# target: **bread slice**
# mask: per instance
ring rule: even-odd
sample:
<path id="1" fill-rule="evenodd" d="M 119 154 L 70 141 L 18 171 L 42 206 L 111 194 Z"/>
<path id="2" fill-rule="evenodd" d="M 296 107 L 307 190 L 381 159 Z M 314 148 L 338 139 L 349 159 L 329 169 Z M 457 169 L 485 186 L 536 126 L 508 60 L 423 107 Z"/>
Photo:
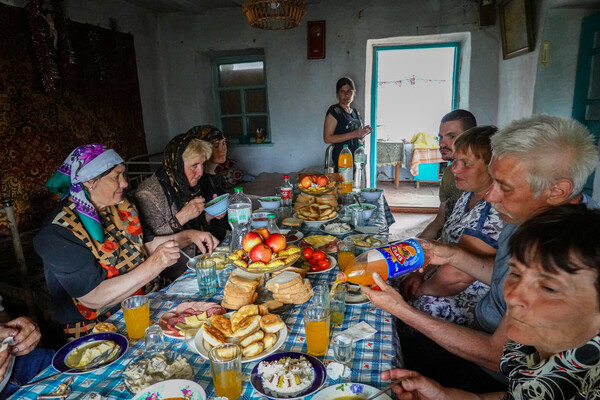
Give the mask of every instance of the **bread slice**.
<path id="1" fill-rule="evenodd" d="M 307 271 L 305 269 L 297 267 L 290 266 L 280 271 L 274 272 L 271 274 L 274 276 L 276 276 L 284 272 L 284 271 L 288 271 L 295 272 L 301 275 L 302 278 L 305 278 L 306 274 Z"/>
<path id="2" fill-rule="evenodd" d="M 252 281 L 257 281 L 260 283 L 259 284 L 263 282 L 264 276 L 263 274 L 256 274 L 239 269 L 236 269 L 231 272 L 231 276 L 235 276 L 241 278 Z"/>
<path id="3" fill-rule="evenodd" d="M 304 292 L 305 291 L 311 288 L 311 285 L 309 279 L 305 279 L 292 286 L 285 288 L 273 291 L 272 293 L 275 295 L 293 295 Z"/>
<path id="4" fill-rule="evenodd" d="M 299 292 L 298 292 L 291 294 L 273 294 L 273 299 L 283 303 L 287 303 L 302 304 L 300 303 L 294 303 L 295 300 L 298 299 L 304 298 L 308 293 L 312 292 L 312 288 L 310 286 L 305 289 Z"/>
<path id="5" fill-rule="evenodd" d="M 293 286 L 299 282 L 302 282 L 302 278 L 297 272 L 286 271 L 267 281 L 266 286 L 269 290 L 273 291 L 277 291 L 287 287 Z"/>
<path id="6" fill-rule="evenodd" d="M 313 293 L 312 288 L 306 295 L 302 297 L 298 297 L 293 300 L 292 299 L 292 303 L 296 305 L 303 304 L 309 300 L 313 295 Z"/>
<path id="7" fill-rule="evenodd" d="M 296 227 L 300 226 L 303 222 L 303 220 L 298 218 L 285 218 L 282 222 L 283 225 L 293 226 Z"/>
<path id="8" fill-rule="evenodd" d="M 240 277 L 241 276 L 234 275 L 232 274 L 228 280 L 227 284 L 250 287 L 254 290 L 259 286 L 259 282 L 256 280 L 252 280 Z"/>
<path id="9" fill-rule="evenodd" d="M 232 297 L 243 298 L 249 298 L 255 293 L 255 289 L 251 288 L 252 287 L 230 284 L 226 284 L 224 291 L 224 295 Z"/>

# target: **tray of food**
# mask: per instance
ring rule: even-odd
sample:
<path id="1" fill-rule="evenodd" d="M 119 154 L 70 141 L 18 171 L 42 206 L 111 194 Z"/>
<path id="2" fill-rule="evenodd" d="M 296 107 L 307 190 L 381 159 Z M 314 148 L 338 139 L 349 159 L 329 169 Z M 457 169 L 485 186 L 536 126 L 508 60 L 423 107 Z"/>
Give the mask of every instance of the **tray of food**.
<path id="1" fill-rule="evenodd" d="M 314 250 L 319 250 L 326 253 L 337 253 L 337 243 L 341 240 L 335 236 L 329 235 L 311 235 L 303 238 L 300 242 L 300 247 L 303 248 L 310 246 L 314 248 Z"/>
<path id="2" fill-rule="evenodd" d="M 343 236 L 348 234 L 354 231 L 354 225 L 336 220 L 331 221 L 320 226 L 321 231 L 326 234 L 338 236 Z"/>
<path id="3" fill-rule="evenodd" d="M 134 394 L 156 383 L 172 379 L 192 379 L 194 372 L 191 365 L 186 357 L 177 352 L 166 350 L 156 352 L 142 353 L 140 350 L 140 355 L 129 363 L 123 371 L 123 380 L 127 389 Z"/>
<path id="4" fill-rule="evenodd" d="M 162 329 L 164 335 L 171 338 L 180 339 L 184 339 L 186 330 L 199 328 L 210 319 L 213 314 L 225 314 L 227 311 L 217 303 L 209 302 L 182 302 L 174 308 L 162 314 L 158 322 L 158 324 Z"/>
<path id="5" fill-rule="evenodd" d="M 367 250 L 380 247 L 388 244 L 388 237 L 385 235 L 375 235 L 359 234 L 351 235 L 346 238 L 347 240 L 351 240 L 359 250 Z"/>
<path id="6" fill-rule="evenodd" d="M 301 251 L 299 247 L 293 244 L 288 244 L 284 235 L 277 233 L 270 234 L 265 228 L 266 232 L 262 234 L 254 231 L 248 232 L 242 239 L 242 249 L 235 250 L 229 257 L 232 263 L 237 267 L 248 272 L 255 273 L 265 273 L 278 271 L 294 263 L 300 256 Z"/>
<path id="7" fill-rule="evenodd" d="M 299 173 L 299 182 L 298 187 L 301 192 L 314 196 L 318 196 L 330 193 L 337 189 L 338 184 L 340 180 L 340 175 L 336 173 L 315 174 L 307 173 Z"/>
<path id="8" fill-rule="evenodd" d="M 192 339 L 186 342 L 190 349 L 208 360 L 208 354 L 211 348 L 225 343 L 237 343 L 242 349 L 242 363 L 256 361 L 274 352 L 282 346 L 287 337 L 287 327 L 279 315 L 269 313 L 266 305 L 247 305 L 234 312 L 222 315 L 214 314 L 207 323 L 203 325 Z"/>

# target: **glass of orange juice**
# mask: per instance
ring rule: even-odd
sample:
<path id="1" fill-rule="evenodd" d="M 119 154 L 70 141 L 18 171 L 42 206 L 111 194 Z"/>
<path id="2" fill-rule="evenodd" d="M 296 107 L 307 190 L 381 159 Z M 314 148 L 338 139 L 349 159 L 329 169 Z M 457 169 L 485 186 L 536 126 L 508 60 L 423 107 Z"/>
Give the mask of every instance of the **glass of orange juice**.
<path id="1" fill-rule="evenodd" d="M 316 305 L 310 305 L 304 309 L 303 316 L 306 337 L 307 349 L 307 353 L 314 356 L 321 356 L 326 354 L 329 346 L 330 320 L 330 312 L 329 307 L 325 307 Z"/>
<path id="2" fill-rule="evenodd" d="M 232 343 L 228 343 L 211 348 L 209 353 L 210 367 L 214 385 L 217 396 L 221 397 L 225 397 L 230 400 L 234 400 L 238 399 L 242 391 L 242 373 L 241 362 L 242 350 L 239 345 Z"/>
<path id="3" fill-rule="evenodd" d="M 138 340 L 144 338 L 146 328 L 150 325 L 149 310 L 149 297 L 137 295 L 126 299 L 121 302 L 127 333 L 130 340 Z"/>
<path id="4" fill-rule="evenodd" d="M 350 240 L 342 240 L 337 242 L 337 257 L 339 270 L 343 272 L 350 263 L 354 260 L 355 254 L 355 244 Z"/>

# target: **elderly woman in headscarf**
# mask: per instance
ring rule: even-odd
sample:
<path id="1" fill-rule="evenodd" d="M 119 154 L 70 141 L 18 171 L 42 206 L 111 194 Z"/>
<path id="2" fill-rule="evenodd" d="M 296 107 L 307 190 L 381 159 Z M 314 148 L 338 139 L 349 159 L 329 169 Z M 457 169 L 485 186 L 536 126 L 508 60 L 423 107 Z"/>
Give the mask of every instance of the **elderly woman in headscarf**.
<path id="1" fill-rule="evenodd" d="M 205 162 L 210 159 L 212 152 L 212 145 L 202 139 L 197 132 L 187 132 L 176 136 L 168 143 L 165 149 L 163 162 L 154 175 L 142 182 L 135 193 L 135 201 L 140 210 L 140 215 L 145 230 L 144 234 L 148 236 L 172 234 L 188 229 L 200 230 L 208 233 L 211 221 L 216 218 L 204 212 L 205 206 L 205 200 L 201 193 L 200 180 L 203 174 L 203 167 Z M 187 270 L 185 259 L 181 259 L 171 268 L 160 275 L 168 281 L 173 281 Z M 197 250 L 193 244 L 182 250 L 191 257 L 196 256 Z M 218 239 L 211 235 L 214 241 L 218 243 Z"/>
<path id="2" fill-rule="evenodd" d="M 62 194 L 62 205 L 49 215 L 34 241 L 35 249 L 43 259 L 45 276 L 57 320 L 62 324 L 66 334 L 77 337 L 89 333 L 96 323 L 118 309 L 122 300 L 133 295 L 148 293 L 157 287 L 157 276 L 179 259 L 179 247 L 185 247 L 193 243 L 204 252 L 211 252 L 216 245 L 214 238 L 208 233 L 192 230 L 182 231 L 172 235 L 157 237 L 145 243 L 136 207 L 123 196 L 123 191 L 128 185 L 124 176 L 125 169 L 122 158 L 114 151 L 100 144 L 89 144 L 75 148 L 45 186 L 52 192 Z"/>
<path id="3" fill-rule="evenodd" d="M 220 130 L 214 126 L 210 125 L 200 125 L 190 129 L 188 133 L 195 134 L 199 136 L 202 140 L 208 142 L 212 147 L 212 154 L 205 162 L 203 167 L 204 169 L 200 182 L 201 193 L 206 202 L 210 201 L 214 198 L 226 193 L 226 183 L 223 175 L 217 172 L 217 167 L 226 161 L 228 145 L 228 141 Z M 229 224 L 227 218 L 215 218 L 209 221 L 209 231 L 220 240 L 223 240 L 231 229 Z"/>

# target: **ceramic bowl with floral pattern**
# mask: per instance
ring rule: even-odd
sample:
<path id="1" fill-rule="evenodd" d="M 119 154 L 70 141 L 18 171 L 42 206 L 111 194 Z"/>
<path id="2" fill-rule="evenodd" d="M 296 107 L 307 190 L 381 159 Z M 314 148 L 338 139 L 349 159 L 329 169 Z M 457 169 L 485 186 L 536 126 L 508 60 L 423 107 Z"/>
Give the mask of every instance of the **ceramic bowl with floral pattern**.
<path id="1" fill-rule="evenodd" d="M 182 398 L 186 400 L 206 400 L 206 394 L 203 388 L 197 383 L 190 380 L 178 379 L 173 379 L 160 382 L 150 386 L 138 392 L 132 400 L 159 400 L 169 398 Z"/>

